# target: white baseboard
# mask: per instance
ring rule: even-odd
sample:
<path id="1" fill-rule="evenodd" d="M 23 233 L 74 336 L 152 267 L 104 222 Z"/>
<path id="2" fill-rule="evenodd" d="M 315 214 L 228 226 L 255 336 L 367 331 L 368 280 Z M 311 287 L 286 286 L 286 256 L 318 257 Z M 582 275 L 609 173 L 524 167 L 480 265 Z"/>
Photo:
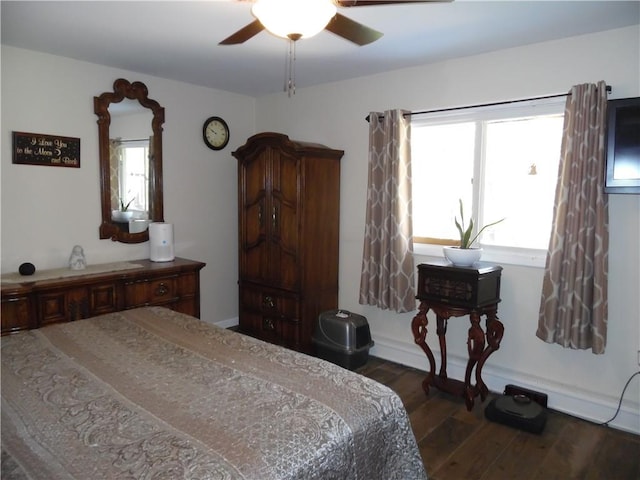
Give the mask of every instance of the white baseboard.
<path id="1" fill-rule="evenodd" d="M 609 396 L 574 388 L 569 389 L 565 385 L 543 378 L 492 365 L 490 357 L 482 371 L 482 378 L 491 392 L 503 393 L 506 384 L 513 384 L 547 394 L 549 408 L 595 423 L 602 423 L 611 419 L 616 413 L 620 397 Z M 401 342 L 393 339 L 376 336 L 374 345 L 369 352 L 370 355 L 425 371 L 429 369 L 428 360 L 418 345 Z M 625 397 L 616 418 L 609 423 L 610 427 L 640 435 L 640 402 Z M 447 373 L 450 378 L 464 379 L 467 359 L 448 354 Z M 440 368 L 440 351 L 433 351 L 436 362 L 436 368 Z"/>
<path id="2" fill-rule="evenodd" d="M 236 318 L 233 318 L 215 322 L 208 320 L 203 319 L 205 322 L 218 326 L 222 328 L 229 328 L 237 326 L 239 324 L 239 320 L 237 316 Z"/>

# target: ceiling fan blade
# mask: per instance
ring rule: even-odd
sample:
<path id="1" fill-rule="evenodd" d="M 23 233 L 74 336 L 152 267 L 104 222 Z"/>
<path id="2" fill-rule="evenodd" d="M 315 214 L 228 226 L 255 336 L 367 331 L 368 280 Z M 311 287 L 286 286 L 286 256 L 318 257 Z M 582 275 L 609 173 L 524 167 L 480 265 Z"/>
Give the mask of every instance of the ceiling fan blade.
<path id="1" fill-rule="evenodd" d="M 337 5 L 340 7 L 354 7 L 361 6 L 384 5 L 388 5 L 408 3 L 432 3 L 451 2 L 454 0 L 336 0 Z"/>
<path id="2" fill-rule="evenodd" d="M 240 44 L 248 40 L 257 34 L 264 30 L 264 26 L 257 19 L 252 22 L 220 42 L 219 45 L 227 45 Z"/>
<path id="3" fill-rule="evenodd" d="M 338 13 L 329 21 L 329 22 L 325 29 L 333 33 L 361 46 L 374 42 L 383 36 L 382 33 L 352 20 Z"/>

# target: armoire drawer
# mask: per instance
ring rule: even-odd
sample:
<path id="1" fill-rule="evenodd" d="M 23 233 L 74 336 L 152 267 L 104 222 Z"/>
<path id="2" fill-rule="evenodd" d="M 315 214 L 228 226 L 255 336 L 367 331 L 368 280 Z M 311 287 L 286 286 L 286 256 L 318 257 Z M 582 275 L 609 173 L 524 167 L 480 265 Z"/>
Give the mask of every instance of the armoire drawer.
<path id="1" fill-rule="evenodd" d="M 297 295 L 288 294 L 257 288 L 247 288 L 241 289 L 241 304 L 245 310 L 257 312 L 268 315 L 279 316 L 294 320 L 299 317 L 299 301 Z"/>
<path id="2" fill-rule="evenodd" d="M 295 349 L 300 348 L 300 302 L 296 295 L 255 288 L 242 288 L 241 293 L 240 330 L 244 333 L 260 338 L 267 341 Z"/>

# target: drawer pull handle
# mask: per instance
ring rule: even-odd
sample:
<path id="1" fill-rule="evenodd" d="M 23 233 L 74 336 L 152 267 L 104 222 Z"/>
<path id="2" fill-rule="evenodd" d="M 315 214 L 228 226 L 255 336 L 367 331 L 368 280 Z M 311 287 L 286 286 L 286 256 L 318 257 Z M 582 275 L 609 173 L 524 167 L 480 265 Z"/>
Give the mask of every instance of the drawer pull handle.
<path id="1" fill-rule="evenodd" d="M 273 299 L 271 296 L 266 296 L 265 298 L 264 296 L 263 303 L 264 305 L 269 308 L 274 308 L 275 306 Z"/>
<path id="2" fill-rule="evenodd" d="M 155 291 L 155 295 L 158 296 L 163 296 L 165 295 L 170 291 L 164 283 L 160 283 L 160 284 L 156 290 Z"/>
<path id="3" fill-rule="evenodd" d="M 274 331 L 276 330 L 275 325 L 272 319 L 268 318 L 263 318 L 263 329 L 266 330 Z"/>

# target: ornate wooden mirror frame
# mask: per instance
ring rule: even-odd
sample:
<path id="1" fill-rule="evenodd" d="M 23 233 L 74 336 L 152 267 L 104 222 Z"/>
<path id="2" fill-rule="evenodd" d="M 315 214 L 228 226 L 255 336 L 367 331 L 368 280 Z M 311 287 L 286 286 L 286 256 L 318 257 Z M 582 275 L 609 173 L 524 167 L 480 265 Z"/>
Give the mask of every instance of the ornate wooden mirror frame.
<path id="1" fill-rule="evenodd" d="M 153 153 L 149 161 L 149 221 L 154 222 L 163 222 L 162 140 L 162 125 L 164 121 L 164 108 L 156 101 L 148 98 L 148 90 L 145 84 L 137 81 L 132 83 L 124 79 L 119 79 L 114 82 L 113 92 L 105 92 L 98 97 L 94 97 L 94 112 L 98 117 L 100 176 L 102 220 L 99 230 L 100 239 L 110 238 L 114 241 L 119 241 L 125 243 L 140 243 L 149 240 L 148 229 L 137 233 L 131 233 L 126 229 L 112 220 L 111 187 L 110 156 L 110 133 L 111 115 L 109 111 L 109 106 L 114 103 L 119 103 L 125 98 L 138 101 L 142 107 L 150 109 L 153 114 L 152 124 L 153 142 L 150 149 Z"/>

